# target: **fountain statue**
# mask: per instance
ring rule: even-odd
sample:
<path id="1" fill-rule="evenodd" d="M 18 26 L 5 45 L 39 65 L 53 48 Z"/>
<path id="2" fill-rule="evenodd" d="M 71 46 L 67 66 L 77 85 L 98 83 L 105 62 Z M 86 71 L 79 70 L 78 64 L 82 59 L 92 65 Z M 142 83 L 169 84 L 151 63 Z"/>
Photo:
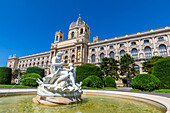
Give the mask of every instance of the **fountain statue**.
<path id="1" fill-rule="evenodd" d="M 65 68 L 63 68 L 63 62 L 61 62 L 63 52 L 58 52 L 56 56 L 52 58 L 50 69 L 50 74 L 45 77 L 43 77 L 43 81 L 42 82 L 39 78 L 37 81 L 37 82 L 39 85 L 37 89 L 37 95 L 34 99 L 33 97 L 33 102 L 39 104 L 49 105 L 68 104 L 72 103 L 79 102 L 83 99 L 81 99 L 81 94 L 83 93 L 81 88 L 82 82 L 80 82 L 80 84 L 75 83 L 75 79 L 76 75 L 74 67 L 75 66 L 71 63 L 69 63 L 69 69 Z"/>

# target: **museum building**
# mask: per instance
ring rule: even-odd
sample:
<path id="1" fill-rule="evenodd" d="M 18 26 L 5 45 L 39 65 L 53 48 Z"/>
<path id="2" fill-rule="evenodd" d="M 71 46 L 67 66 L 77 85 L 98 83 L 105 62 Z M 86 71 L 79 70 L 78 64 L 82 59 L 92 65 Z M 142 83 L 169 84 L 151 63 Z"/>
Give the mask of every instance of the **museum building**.
<path id="1" fill-rule="evenodd" d="M 102 60 L 102 58 L 107 57 L 116 58 L 114 59 L 118 60 L 126 53 L 130 54 L 135 60 L 135 64 L 136 64 L 135 68 L 141 73 L 143 73 L 142 70 L 142 63 L 147 60 L 151 59 L 152 56 L 161 56 L 165 57 L 170 56 L 170 26 L 154 29 L 149 30 L 121 36 L 111 38 L 102 40 L 100 40 L 98 36 L 97 36 L 93 38 L 93 43 L 90 39 L 90 35 L 91 33 L 88 24 L 87 24 L 83 21 L 81 17 L 78 18 L 78 19 L 70 24 L 68 32 L 68 40 L 63 40 L 64 35 L 62 31 L 57 31 L 55 34 L 54 43 L 51 44 L 51 46 L 50 51 L 34 54 L 26 56 L 19 57 L 15 56 L 17 55 L 9 56 L 8 60 L 7 67 L 11 67 L 14 70 L 18 68 L 23 72 L 25 72 L 28 67 L 32 67 L 35 66 L 40 67 L 45 69 L 45 75 L 49 74 L 50 63 L 53 56 L 55 56 L 58 51 L 61 51 L 65 54 L 61 57 L 64 63 L 63 67 L 67 67 L 69 63 L 74 63 L 75 67 L 79 66 L 85 63 L 92 63 L 98 65 Z"/>

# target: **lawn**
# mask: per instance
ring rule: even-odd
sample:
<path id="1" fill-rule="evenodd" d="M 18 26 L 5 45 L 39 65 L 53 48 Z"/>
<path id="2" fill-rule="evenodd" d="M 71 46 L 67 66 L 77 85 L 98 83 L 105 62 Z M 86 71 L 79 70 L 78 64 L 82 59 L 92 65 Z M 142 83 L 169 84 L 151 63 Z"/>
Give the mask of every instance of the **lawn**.
<path id="1" fill-rule="evenodd" d="M 170 89 L 160 89 L 156 90 L 152 91 L 152 92 L 161 93 L 170 93 Z M 144 92 L 150 92 L 148 91 L 142 91 L 138 89 L 132 89 L 129 91 L 133 91 Z"/>
<path id="2" fill-rule="evenodd" d="M 6 85 L 0 84 L 0 88 L 38 88 L 36 87 L 27 86 L 21 85 Z M 82 89 L 117 89 L 113 87 L 109 87 L 97 88 L 90 87 L 82 86 Z"/>
<path id="3" fill-rule="evenodd" d="M 27 86 L 21 85 L 6 85 L 0 84 L 0 88 L 38 88 L 36 87 Z"/>
<path id="4" fill-rule="evenodd" d="M 113 87 L 107 87 L 97 88 L 91 87 L 83 86 L 80 88 L 85 89 L 117 89 Z"/>

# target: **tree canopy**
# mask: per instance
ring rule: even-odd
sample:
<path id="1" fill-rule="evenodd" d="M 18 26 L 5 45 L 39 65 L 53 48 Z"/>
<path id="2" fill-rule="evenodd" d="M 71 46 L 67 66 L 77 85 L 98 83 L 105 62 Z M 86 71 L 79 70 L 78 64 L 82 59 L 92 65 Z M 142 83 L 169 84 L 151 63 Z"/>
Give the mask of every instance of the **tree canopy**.
<path id="1" fill-rule="evenodd" d="M 125 74 L 126 76 L 127 77 L 122 79 L 127 80 L 127 86 L 130 85 L 130 80 L 138 73 L 134 66 L 135 66 L 135 63 L 134 58 L 132 58 L 129 54 L 125 54 L 125 55 L 121 57 L 120 62 L 120 75 L 124 76 Z"/>
<path id="2" fill-rule="evenodd" d="M 119 61 L 118 61 L 113 58 L 109 58 L 105 57 L 106 58 L 103 58 L 101 63 L 100 64 L 101 70 L 103 70 L 104 71 L 106 76 L 110 76 L 109 75 L 114 78 L 117 79 L 119 78 L 118 69 L 119 71 L 118 65 L 119 67 Z"/>
<path id="3" fill-rule="evenodd" d="M 76 72 L 76 82 L 78 82 L 78 83 L 82 81 L 89 76 L 93 75 L 96 76 L 98 76 L 101 80 L 103 76 L 103 73 L 100 68 L 100 67 L 97 66 L 93 64 L 87 63 L 85 64 L 84 64 L 80 66 L 77 67 Z"/>
<path id="4" fill-rule="evenodd" d="M 158 61 L 158 60 L 164 58 L 161 56 L 153 56 L 151 59 L 151 60 L 146 61 L 142 63 L 143 68 L 142 66 L 143 71 L 149 73 L 147 74 L 152 74 L 152 70 L 155 62 Z"/>

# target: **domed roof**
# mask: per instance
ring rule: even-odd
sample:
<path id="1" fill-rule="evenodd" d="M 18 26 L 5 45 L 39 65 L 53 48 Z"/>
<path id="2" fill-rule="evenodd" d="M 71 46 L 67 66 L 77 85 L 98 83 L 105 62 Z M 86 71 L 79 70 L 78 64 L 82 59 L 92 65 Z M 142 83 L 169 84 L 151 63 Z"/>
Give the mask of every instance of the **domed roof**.
<path id="1" fill-rule="evenodd" d="M 79 19 L 78 17 L 77 21 L 73 21 L 70 25 L 70 27 L 81 26 L 79 25 L 84 25 L 85 23 L 86 22 L 82 21 L 82 19 L 79 15 Z"/>

